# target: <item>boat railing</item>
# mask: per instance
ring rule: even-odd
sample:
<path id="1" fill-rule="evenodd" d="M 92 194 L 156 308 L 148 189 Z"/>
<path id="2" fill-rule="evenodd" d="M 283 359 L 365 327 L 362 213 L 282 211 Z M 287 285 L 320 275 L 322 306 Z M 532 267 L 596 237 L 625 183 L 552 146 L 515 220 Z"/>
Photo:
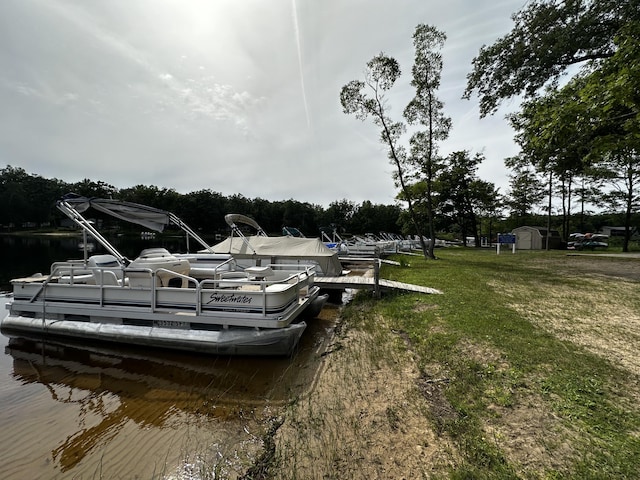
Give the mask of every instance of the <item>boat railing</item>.
<path id="1" fill-rule="evenodd" d="M 294 272 L 285 277 L 277 280 L 267 278 L 258 280 L 241 271 L 234 272 L 222 271 L 213 278 L 203 279 L 198 279 L 164 268 L 151 269 L 147 268 L 128 268 L 124 270 L 124 274 L 130 276 L 121 283 L 130 283 L 131 274 L 148 276 L 150 280 L 149 285 L 151 297 L 151 307 L 153 312 L 158 309 L 158 291 L 164 287 L 161 277 L 174 278 L 181 280 L 181 288 L 188 287 L 188 291 L 193 291 L 195 296 L 194 303 L 197 316 L 203 312 L 202 296 L 202 290 L 211 290 L 215 292 L 228 292 L 231 287 L 241 289 L 248 286 L 253 287 L 254 291 L 262 295 L 262 315 L 266 317 L 267 305 L 266 297 L 270 294 L 278 293 L 293 287 L 298 297 L 307 292 L 308 278 L 315 272 L 315 265 L 292 265 L 272 264 L 268 267 Z M 232 278 L 227 274 L 234 273 L 241 275 Z"/>
<path id="2" fill-rule="evenodd" d="M 232 257 L 230 257 L 230 258 L 219 264 L 214 267 L 213 270 L 214 275 L 224 271 L 229 271 L 234 270 L 237 264 L 236 259 Z"/>
<path id="3" fill-rule="evenodd" d="M 46 295 L 47 286 L 55 279 L 58 284 L 79 285 L 100 289 L 99 304 L 104 306 L 107 289 L 120 288 L 131 286 L 132 280 L 148 279 L 148 281 L 138 283 L 137 287 L 143 291 L 148 289 L 150 297 L 148 305 L 153 313 L 162 307 L 158 306 L 159 292 L 166 288 L 167 279 L 179 279 L 181 284 L 179 290 L 194 292 L 193 304 L 198 315 L 203 312 L 203 290 L 218 292 L 228 292 L 230 288 L 243 289 L 262 295 L 262 315 L 266 317 L 268 305 L 266 299 L 267 295 L 282 293 L 293 288 L 297 299 L 308 293 L 309 279 L 314 273 L 315 267 L 311 265 L 294 265 L 272 264 L 268 266 L 274 270 L 281 270 L 290 273 L 280 278 L 266 278 L 256 279 L 245 272 L 241 277 L 231 278 L 223 272 L 215 277 L 200 280 L 165 268 L 144 268 L 88 267 L 81 261 L 73 262 L 58 262 L 52 266 L 50 274 L 41 281 L 40 288 L 31 298 L 30 302 L 34 301 L 42 294 Z M 84 277 L 91 274 L 93 281 L 89 282 Z"/>
<path id="4" fill-rule="evenodd" d="M 244 286 L 249 286 L 258 287 L 257 289 L 261 294 L 263 299 L 262 304 L 262 313 L 265 317 L 267 305 L 266 299 L 267 295 L 284 291 L 293 287 L 297 298 L 308 292 L 308 278 L 314 274 L 315 266 L 311 265 L 294 265 L 270 264 L 269 267 L 273 270 L 281 270 L 292 271 L 294 272 L 281 279 L 274 279 L 266 277 L 260 279 L 252 278 L 247 274 L 234 279 L 222 273 L 220 277 L 201 280 L 198 284 L 196 288 L 198 292 L 197 297 L 197 313 L 200 314 L 202 310 L 201 293 L 204 289 L 220 292 L 228 291 L 230 287 L 242 288 Z M 243 273 L 241 272 L 230 272 L 232 273 Z"/>
<path id="5" fill-rule="evenodd" d="M 82 283 L 87 283 L 93 279 L 92 271 L 88 267 L 86 263 L 82 260 L 68 260 L 70 261 L 58 262 L 54 262 L 51 267 L 50 271 L 50 275 L 52 278 L 57 278 L 58 283 L 67 283 L 71 284 Z"/>
<path id="6" fill-rule="evenodd" d="M 290 264 L 282 263 L 274 263 L 269 265 L 274 271 L 289 271 L 293 272 L 290 276 L 295 276 L 300 273 L 304 273 L 307 275 L 311 275 L 315 273 L 316 268 L 316 264 L 310 263 L 294 263 Z"/>

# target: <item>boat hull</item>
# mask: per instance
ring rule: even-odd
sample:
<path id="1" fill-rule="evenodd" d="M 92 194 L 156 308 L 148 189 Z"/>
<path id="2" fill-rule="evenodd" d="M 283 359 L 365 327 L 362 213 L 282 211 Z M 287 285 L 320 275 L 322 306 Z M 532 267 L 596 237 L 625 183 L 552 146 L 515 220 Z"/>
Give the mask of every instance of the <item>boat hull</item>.
<path id="1" fill-rule="evenodd" d="M 213 331 L 128 325 L 120 325 L 67 320 L 62 321 L 10 315 L 3 320 L 1 327 L 3 334 L 13 338 L 22 334 L 46 337 L 68 338 L 152 347 L 220 355 L 267 355 L 286 356 L 292 353 L 306 327 L 306 322 L 294 323 L 282 328 L 274 329 L 240 328 L 232 328 Z"/>

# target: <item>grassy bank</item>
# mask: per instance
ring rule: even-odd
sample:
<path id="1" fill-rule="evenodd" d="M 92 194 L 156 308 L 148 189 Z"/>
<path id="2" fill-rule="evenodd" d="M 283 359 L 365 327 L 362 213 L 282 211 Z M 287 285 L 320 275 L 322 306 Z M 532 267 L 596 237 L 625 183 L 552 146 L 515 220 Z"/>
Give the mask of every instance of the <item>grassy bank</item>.
<path id="1" fill-rule="evenodd" d="M 377 302 L 362 294 L 347 308 L 315 390 L 294 400 L 283 415 L 270 463 L 262 478 L 640 478 L 638 463 L 640 453 L 640 298 L 637 293 L 640 270 L 640 260 L 567 256 L 566 252 L 523 252 L 496 255 L 494 251 L 466 249 L 439 250 L 440 260 L 427 262 L 417 257 L 402 257 L 403 267 L 384 267 L 383 277 L 438 288 L 444 295 L 390 295 Z"/>

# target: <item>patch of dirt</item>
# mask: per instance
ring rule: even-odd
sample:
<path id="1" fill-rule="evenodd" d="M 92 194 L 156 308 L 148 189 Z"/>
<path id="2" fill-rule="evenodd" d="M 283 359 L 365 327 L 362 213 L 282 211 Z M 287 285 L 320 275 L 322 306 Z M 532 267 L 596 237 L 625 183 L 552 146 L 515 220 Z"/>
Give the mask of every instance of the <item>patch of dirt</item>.
<path id="1" fill-rule="evenodd" d="M 584 347 L 592 353 L 602 356 L 630 371 L 636 379 L 640 377 L 640 356 L 638 356 L 638 346 L 640 342 L 640 302 L 637 295 L 640 279 L 640 260 L 614 260 L 597 256 L 572 256 L 554 263 L 554 270 L 577 278 L 580 285 L 545 286 L 544 299 L 535 303 L 515 300 L 510 306 L 527 319 L 561 339 L 570 341 Z M 509 294 L 515 299 L 522 298 L 516 288 L 510 285 L 493 282 L 493 286 Z"/>
<path id="2" fill-rule="evenodd" d="M 419 389 L 419 373 L 410 352 L 399 353 L 392 343 L 404 341 L 389 330 L 387 339 L 374 339 L 364 332 L 351 330 L 339 341 L 348 343 L 349 348 L 335 349 L 325 357 L 325 366 L 316 388 L 289 409 L 285 422 L 276 435 L 277 450 L 280 454 L 277 469 L 279 479 L 298 478 L 303 470 L 305 479 L 362 479 L 383 478 L 404 479 L 429 478 L 436 474 L 444 475 L 452 460 L 457 457 L 453 444 L 443 435 L 439 435 L 434 425 L 426 419 L 431 407 L 423 386 Z M 434 388 L 432 396 L 438 395 Z"/>
<path id="3" fill-rule="evenodd" d="M 544 408 L 545 403 L 540 399 L 531 399 L 527 402 L 522 402 L 509 408 L 494 406 L 494 417 L 489 419 L 484 428 L 487 435 L 504 453 L 511 463 L 519 466 L 520 474 L 526 479 L 528 471 L 534 477 L 542 471 L 562 471 L 575 460 L 576 454 L 573 449 L 570 440 L 576 435 L 565 426 L 563 422 L 553 415 L 549 409 Z"/>
<path id="4" fill-rule="evenodd" d="M 491 375 L 502 380 L 493 390 L 484 391 L 484 396 L 492 413 L 487 419 L 483 427 L 486 439 L 497 446 L 509 460 L 520 476 L 536 478 L 543 471 L 562 471 L 576 459 L 569 439 L 575 438 L 575 433 L 570 430 L 564 421 L 553 414 L 543 399 L 534 397 L 527 387 L 528 379 L 521 378 L 512 369 L 499 350 L 482 343 L 475 344 L 467 343 L 460 346 L 464 355 L 483 366 L 485 375 Z"/>
<path id="5" fill-rule="evenodd" d="M 495 280 L 489 282 L 493 288 L 512 297 L 514 301 L 509 305 L 520 315 L 558 338 L 581 346 L 591 353 L 602 357 L 629 373 L 619 402 L 633 404 L 640 402 L 640 358 L 637 353 L 640 342 L 640 302 L 637 295 L 640 278 L 640 261 L 623 261 L 583 256 L 554 261 L 554 272 L 575 278 L 575 282 L 542 285 L 528 297 L 513 285 Z M 519 403 L 508 407 L 494 406 L 495 417 L 489 419 L 485 429 L 510 459 L 520 465 L 525 476 L 528 470 L 533 472 L 548 469 L 559 469 L 575 457 L 571 444 L 578 434 L 544 407 L 544 400 L 532 398 L 521 398 Z M 480 358 L 491 358 L 490 354 L 481 353 Z M 548 264 L 541 264 L 539 268 L 548 268 Z"/>
<path id="6" fill-rule="evenodd" d="M 579 274 L 587 276 L 602 277 L 610 277 L 616 279 L 624 279 L 632 281 L 640 282 L 640 254 L 568 254 L 565 258 L 554 258 L 553 262 L 557 269 L 571 275 Z"/>

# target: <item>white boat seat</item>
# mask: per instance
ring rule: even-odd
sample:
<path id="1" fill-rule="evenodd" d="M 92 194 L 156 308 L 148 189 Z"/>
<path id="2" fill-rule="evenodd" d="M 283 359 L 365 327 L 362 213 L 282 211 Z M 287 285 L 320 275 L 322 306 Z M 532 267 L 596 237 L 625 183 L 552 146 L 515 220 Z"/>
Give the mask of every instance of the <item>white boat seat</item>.
<path id="1" fill-rule="evenodd" d="M 123 275 L 122 265 L 118 261 L 115 256 L 108 254 L 96 255 L 89 257 L 87 263 L 89 268 L 92 270 L 96 285 L 120 285 L 122 281 Z"/>
<path id="2" fill-rule="evenodd" d="M 143 259 L 157 258 L 170 257 L 174 256 L 165 248 L 158 247 L 156 248 L 149 248 L 142 250 L 138 258 Z"/>
<path id="3" fill-rule="evenodd" d="M 104 254 L 102 255 L 94 255 L 90 257 L 87 262 L 88 266 L 91 267 L 108 268 L 117 267 L 121 266 L 115 256 L 108 254 Z"/>
<path id="4" fill-rule="evenodd" d="M 274 272 L 270 266 L 251 266 L 253 267 L 248 267 L 244 269 L 247 274 L 258 279 L 263 279 L 270 276 L 274 276 Z"/>
<path id="5" fill-rule="evenodd" d="M 284 292 L 293 286 L 293 284 L 283 283 L 278 283 L 276 284 L 268 285 L 265 290 L 270 293 Z"/>
<path id="6" fill-rule="evenodd" d="M 248 274 L 243 271 L 223 271 L 225 272 L 220 272 L 220 279 L 231 280 L 247 280 L 248 278 Z"/>
<path id="7" fill-rule="evenodd" d="M 127 270 L 128 276 L 131 280 L 131 286 L 142 287 L 148 287 L 152 286 L 152 280 L 151 272 L 155 272 L 159 281 L 159 285 L 164 287 L 169 286 L 169 282 L 180 275 L 189 276 L 190 265 L 188 259 L 177 257 L 164 248 L 150 248 L 142 251 L 139 257 L 130 263 Z M 188 287 L 188 280 L 185 278 L 180 278 L 180 287 Z"/>
<path id="8" fill-rule="evenodd" d="M 189 276 L 198 279 L 202 279 L 215 278 L 216 273 L 220 273 L 215 268 L 195 267 L 191 267 L 189 271 Z"/>

